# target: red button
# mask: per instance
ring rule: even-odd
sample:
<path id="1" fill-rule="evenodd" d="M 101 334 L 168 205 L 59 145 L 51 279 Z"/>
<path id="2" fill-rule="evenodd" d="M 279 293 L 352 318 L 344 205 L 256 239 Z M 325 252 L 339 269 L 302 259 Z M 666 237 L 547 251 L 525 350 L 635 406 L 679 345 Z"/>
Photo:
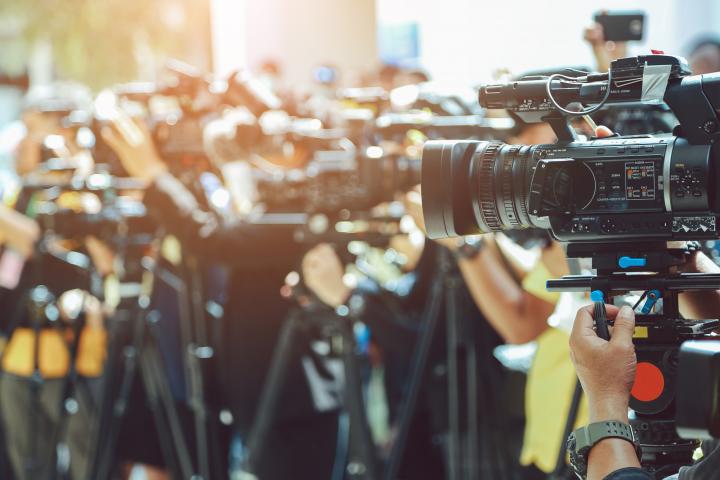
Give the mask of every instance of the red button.
<path id="1" fill-rule="evenodd" d="M 637 366 L 636 378 L 631 392 L 632 396 L 636 399 L 643 402 L 650 402 L 655 400 L 660 397 L 664 389 L 665 384 L 664 377 L 660 369 L 652 363 L 644 362 L 640 362 Z"/>

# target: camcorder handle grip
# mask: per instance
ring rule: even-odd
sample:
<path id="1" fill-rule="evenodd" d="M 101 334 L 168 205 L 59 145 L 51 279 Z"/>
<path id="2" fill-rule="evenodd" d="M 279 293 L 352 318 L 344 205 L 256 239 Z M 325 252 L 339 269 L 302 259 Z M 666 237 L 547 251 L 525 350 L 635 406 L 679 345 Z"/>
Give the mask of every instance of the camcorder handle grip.
<path id="1" fill-rule="evenodd" d="M 606 309 L 605 310 L 604 296 L 602 292 L 598 290 L 591 291 L 591 299 L 594 303 L 594 316 L 596 331 L 599 337 L 605 340 L 610 340 L 610 335 L 608 325 Z"/>

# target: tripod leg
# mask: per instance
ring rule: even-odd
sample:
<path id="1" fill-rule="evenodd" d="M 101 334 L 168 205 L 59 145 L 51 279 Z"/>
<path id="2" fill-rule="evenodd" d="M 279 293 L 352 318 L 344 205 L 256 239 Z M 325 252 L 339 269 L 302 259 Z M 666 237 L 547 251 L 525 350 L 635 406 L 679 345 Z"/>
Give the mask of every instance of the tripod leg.
<path id="1" fill-rule="evenodd" d="M 421 324 L 421 334 L 413 353 L 412 368 L 408 384 L 407 394 L 400 412 L 397 435 L 385 470 L 385 480 L 395 480 L 404 456 L 406 443 L 426 369 L 431 346 L 435 337 L 435 333 L 440 313 L 440 307 L 443 296 L 443 280 L 439 275 L 435 280 L 431 289 L 428 306 Z"/>
<path id="2" fill-rule="evenodd" d="M 176 478 L 197 478 L 194 474 L 189 448 L 187 446 L 184 433 L 170 388 L 167 382 L 167 376 L 164 370 L 159 350 L 153 339 L 153 335 L 149 335 L 140 347 L 139 363 L 142 380 L 146 390 L 157 427 L 158 434 L 163 454 L 169 467 L 174 473 Z M 150 314 L 146 322 L 153 326 L 155 315 Z"/>
<path id="3" fill-rule="evenodd" d="M 202 371 L 203 367 L 201 357 L 203 348 L 210 348 L 208 347 L 200 347 L 192 344 L 188 345 L 186 353 L 188 366 L 190 390 L 190 404 L 193 412 L 196 441 L 196 449 L 199 471 L 202 478 L 207 480 L 211 478 L 208 446 L 209 442 L 208 431 L 208 421 L 207 408 L 204 397 L 204 379 Z"/>
<path id="4" fill-rule="evenodd" d="M 466 465 L 467 478 L 472 479 L 478 479 L 480 476 L 480 468 L 478 460 L 480 450 L 479 439 L 478 384 L 477 347 L 474 342 L 475 336 L 467 331 L 466 340 L 469 344 L 465 346 L 465 373 L 467 420 L 467 426 L 465 454 L 463 460 Z M 465 318 L 460 321 L 466 321 Z"/>
<path id="5" fill-rule="evenodd" d="M 194 335 L 186 350 L 189 379 L 189 388 L 190 403 L 194 414 L 196 439 L 195 446 L 199 470 L 201 477 L 206 480 L 211 479 L 210 464 L 208 446 L 210 442 L 208 434 L 208 422 L 207 407 L 204 396 L 205 388 L 203 362 L 212 356 L 212 350 L 207 346 L 208 342 L 205 322 L 206 318 L 204 298 L 204 288 L 202 282 L 202 275 L 198 265 L 197 259 L 191 256 L 188 260 L 189 280 L 191 285 L 190 292 L 191 309 L 193 319 Z M 209 353 L 204 356 L 203 352 Z"/>
<path id="6" fill-rule="evenodd" d="M 350 417 L 350 436 L 351 446 L 347 469 L 350 478 L 374 480 L 378 478 L 378 467 L 376 461 L 375 447 L 371 432 L 367 421 L 361 375 L 355 351 L 355 343 L 351 324 L 341 320 L 340 328 L 343 341 L 342 356 L 345 373 L 345 405 Z M 352 448 L 353 443 L 356 448 Z"/>
<path id="7" fill-rule="evenodd" d="M 295 332 L 302 327 L 302 317 L 299 310 L 294 310 L 290 313 L 281 330 L 279 338 L 273 354 L 272 362 L 263 387 L 256 416 L 248 436 L 247 455 L 245 459 L 245 468 L 252 473 L 257 465 L 253 463 L 262 457 L 263 451 L 274 422 L 278 403 L 285 381 L 291 357 Z"/>
<path id="8" fill-rule="evenodd" d="M 93 462 L 89 472 L 89 478 L 103 480 L 110 478 L 113 466 L 114 456 L 122 421 L 126 412 L 137 367 L 137 349 L 132 345 L 121 345 L 117 338 L 121 336 L 120 327 L 127 325 L 126 321 L 118 319 L 113 325 L 111 332 L 109 344 L 108 359 L 103 377 L 102 393 L 93 435 L 93 451 L 90 456 Z M 112 364 L 112 360 L 121 356 L 117 348 L 122 348 L 122 356 L 119 360 L 122 364 L 118 373 Z M 119 375 L 119 387 L 116 394 L 113 388 Z M 136 330 L 134 336 L 139 335 Z"/>
<path id="9" fill-rule="evenodd" d="M 67 470 L 69 471 L 70 464 L 65 464 L 61 470 L 58 460 L 58 449 L 62 444 L 69 452 L 69 445 L 65 441 L 69 420 L 69 416 L 78 412 L 71 412 L 69 402 L 73 401 L 75 406 L 79 405 L 76 395 L 76 387 L 78 380 L 78 375 L 76 364 L 80 340 L 80 336 L 84 326 L 84 322 L 81 317 L 77 319 L 73 331 L 73 339 L 70 345 L 69 364 L 69 370 L 62 380 L 62 384 L 60 390 L 60 397 L 58 405 L 58 421 L 50 437 L 55 448 L 52 453 L 52 464 L 55 468 L 51 471 L 49 480 L 51 480 L 57 476 L 67 474 Z"/>
<path id="10" fill-rule="evenodd" d="M 450 292 L 452 281 L 448 279 L 445 283 L 450 289 L 446 290 L 446 308 L 447 342 L 448 393 L 448 458 L 449 480 L 460 480 L 465 476 L 462 467 L 463 454 L 462 419 L 463 402 L 460 397 L 461 387 L 459 371 L 459 357 L 458 344 L 460 340 L 460 335 L 455 303 Z"/>

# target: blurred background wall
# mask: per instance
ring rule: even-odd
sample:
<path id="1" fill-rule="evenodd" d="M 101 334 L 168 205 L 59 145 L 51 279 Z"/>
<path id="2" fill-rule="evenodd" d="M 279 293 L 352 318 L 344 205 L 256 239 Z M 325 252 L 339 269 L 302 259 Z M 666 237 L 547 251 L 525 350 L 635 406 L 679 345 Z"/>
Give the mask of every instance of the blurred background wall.
<path id="1" fill-rule="evenodd" d="M 377 29 L 374 0 L 246 0 L 246 29 L 247 63 L 249 67 L 257 66 L 263 62 L 272 59 L 282 66 L 285 81 L 294 85 L 305 82 L 311 77 L 313 68 L 321 64 L 328 64 L 336 66 L 346 81 L 350 81 L 361 72 L 378 64 Z"/>
<path id="2" fill-rule="evenodd" d="M 600 10 L 643 10 L 646 14 L 645 41 L 631 45 L 630 54 L 649 53 L 650 49 L 663 50 L 671 54 L 685 54 L 692 40 L 702 33 L 720 31 L 720 2 L 704 0 L 506 0 L 495 2 L 472 0 L 378 0 L 378 20 L 381 31 L 415 23 L 418 30 L 419 54 L 416 63 L 429 71 L 435 79 L 466 84 L 479 82 L 489 79 L 494 71 L 502 67 L 518 73 L 524 71 L 562 65 L 591 65 L 591 50 L 582 40 L 583 30 L 592 20 L 593 14 Z"/>
<path id="3" fill-rule="evenodd" d="M 198 67 L 223 74 L 243 66 L 253 69 L 270 60 L 281 67 L 286 81 L 293 86 L 312 83 L 312 69 L 321 64 L 335 65 L 346 84 L 384 62 L 424 68 L 436 79 L 465 84 L 486 81 L 500 67 L 514 72 L 563 64 L 590 64 L 590 49 L 582 40 L 582 31 L 591 22 L 594 11 L 639 9 L 647 13 L 645 41 L 631 45 L 631 53 L 648 52 L 650 48 L 685 54 L 691 41 L 701 33 L 720 32 L 720 1 L 696 0 L 507 0 L 498 3 L 473 0 L 193 0 L 102 0 L 0 0 L 0 75 L 20 75 L 28 71 L 32 83 L 45 83 L 58 79 L 73 79 L 89 84 L 92 88 L 130 79 L 152 79 L 166 57 L 179 58 Z"/>

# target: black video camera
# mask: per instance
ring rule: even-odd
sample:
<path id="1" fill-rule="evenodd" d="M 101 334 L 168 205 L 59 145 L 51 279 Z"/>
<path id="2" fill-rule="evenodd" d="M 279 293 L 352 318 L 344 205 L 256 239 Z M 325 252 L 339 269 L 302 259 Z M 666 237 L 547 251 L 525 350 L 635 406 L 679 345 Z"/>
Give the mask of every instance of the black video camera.
<path id="1" fill-rule="evenodd" d="M 382 202 L 392 201 L 397 194 L 407 191 L 419 182 L 419 161 L 402 155 L 387 152 L 378 146 L 364 147 L 358 146 L 345 137 L 342 130 L 328 129 L 296 136 L 293 143 L 296 149 L 305 151 L 310 158 L 303 167 L 272 172 L 256 171 L 257 186 L 261 202 L 273 210 L 287 211 L 299 209 L 306 213 L 320 213 L 336 216 L 341 211 L 354 212 L 367 211 Z"/>
<path id="2" fill-rule="evenodd" d="M 660 54 L 621 59 L 612 63 L 609 73 L 572 77 L 561 74 L 524 78 L 513 83 L 481 86 L 479 97 L 481 106 L 511 110 L 527 123 L 548 121 L 560 141 L 551 145 L 508 145 L 501 142 L 463 141 L 427 142 L 422 159 L 423 207 L 428 234 L 434 238 L 537 227 L 547 229 L 558 240 L 569 242 L 568 257 L 591 257 L 598 275 L 573 275 L 547 282 L 549 291 L 595 291 L 605 301 L 632 291 L 644 292 L 637 304 L 635 342 L 640 368 L 629 403 L 635 414 L 631 422 L 643 447 L 642 465 L 663 477 L 692 462 L 692 453 L 698 444 L 693 434 L 716 429 L 706 415 L 718 395 L 715 391 L 695 401 L 694 409 L 702 408 L 703 414 L 687 413 L 687 393 L 704 394 L 691 384 L 698 378 L 692 374 L 676 374 L 681 345 L 689 340 L 704 343 L 717 337 L 710 333 L 720 325 L 717 319 L 685 319 L 680 311 L 679 292 L 720 289 L 720 275 L 681 272 L 698 247 L 696 242 L 686 242 L 684 247 L 668 248 L 667 241 L 690 241 L 718 238 L 719 199 L 717 193 L 719 152 L 715 144 L 720 135 L 720 73 L 692 77 L 684 59 Z M 594 113 L 605 106 L 637 104 L 667 104 L 679 122 L 672 134 L 624 136 L 578 140 L 567 118 Z M 606 319 L 596 318 L 597 334 L 608 339 Z M 695 364 L 716 362 L 697 357 Z"/>
<path id="3" fill-rule="evenodd" d="M 720 74 L 691 76 L 685 60 L 660 54 L 621 59 L 613 62 L 608 74 L 590 74 L 576 78 L 557 74 L 547 77 L 532 77 L 506 84 L 481 86 L 479 95 L 480 105 L 491 109 L 501 108 L 513 111 L 526 122 L 548 121 L 555 131 L 560 142 L 552 145 L 509 145 L 498 142 L 452 140 L 428 142 L 424 147 L 422 167 L 422 191 L 426 225 L 431 238 L 473 234 L 498 230 L 536 227 L 550 229 L 556 239 L 573 242 L 612 242 L 717 239 L 717 216 L 720 212 L 720 198 L 716 195 L 718 149 L 713 145 L 719 136 Z M 578 141 L 567 123 L 567 116 L 591 113 L 606 105 L 640 102 L 657 103 L 664 100 L 680 122 L 673 135 L 616 137 Z M 570 109 L 576 104 L 595 103 L 594 107 L 579 111 Z"/>

